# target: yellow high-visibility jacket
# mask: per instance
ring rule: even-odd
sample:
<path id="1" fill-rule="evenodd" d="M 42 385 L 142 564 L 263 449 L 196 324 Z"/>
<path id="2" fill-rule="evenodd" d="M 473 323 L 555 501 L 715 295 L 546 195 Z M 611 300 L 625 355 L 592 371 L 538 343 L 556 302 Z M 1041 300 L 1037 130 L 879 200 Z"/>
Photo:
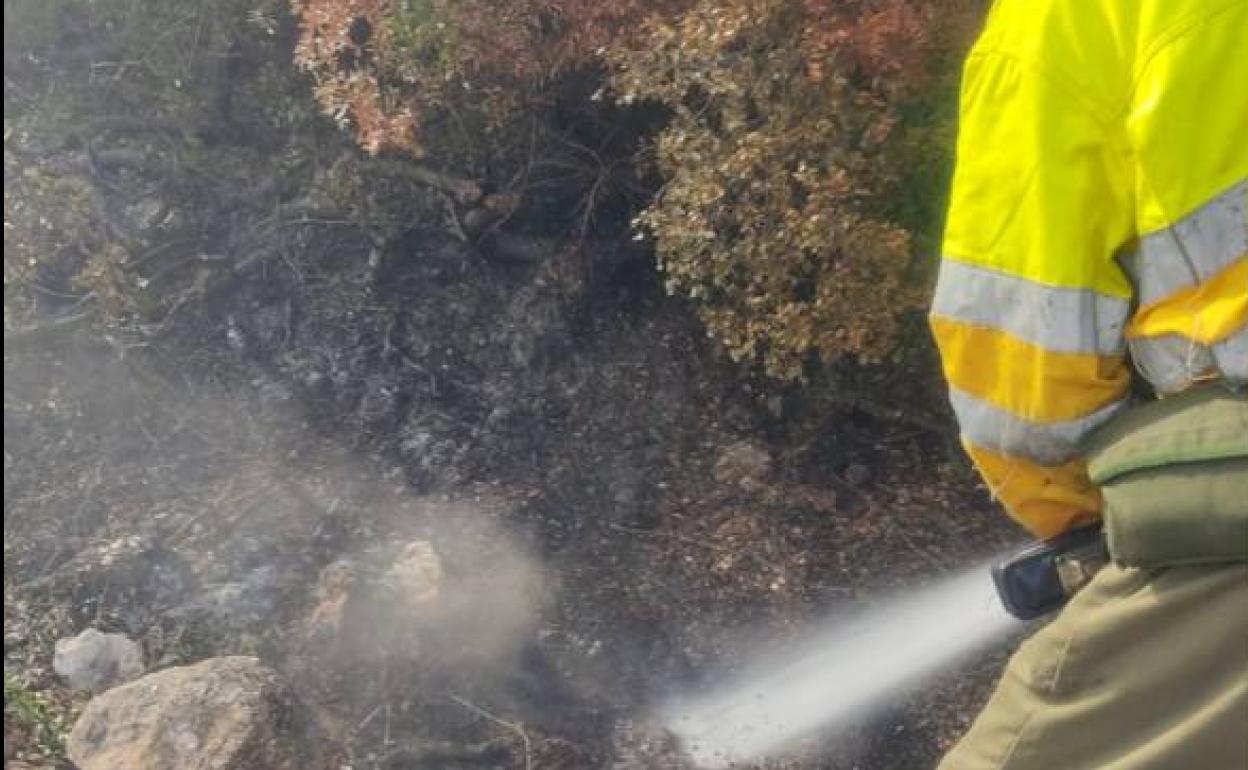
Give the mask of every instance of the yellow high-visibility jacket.
<path id="1" fill-rule="evenodd" d="M 956 164 L 940 274 L 930 317 L 965 447 L 992 490 L 1014 517 L 1039 537 L 1051 536 L 1099 515 L 1100 501 L 1078 452 L 1080 439 L 1126 404 L 1132 364 L 1160 393 L 1168 395 L 1209 379 L 1248 384 L 1248 0 L 997 0 L 964 68 Z"/>

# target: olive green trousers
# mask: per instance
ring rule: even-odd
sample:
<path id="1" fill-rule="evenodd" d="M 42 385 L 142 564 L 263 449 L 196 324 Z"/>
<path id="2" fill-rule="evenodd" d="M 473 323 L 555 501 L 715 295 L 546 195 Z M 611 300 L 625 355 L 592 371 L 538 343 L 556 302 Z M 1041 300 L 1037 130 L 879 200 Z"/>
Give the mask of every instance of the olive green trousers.
<path id="1" fill-rule="evenodd" d="M 959 744 L 944 759 L 938 770 L 1248 770 L 1248 562 L 1148 568 L 1104 567 L 1055 619 L 1022 645 L 1010 661 L 991 700 Z"/>

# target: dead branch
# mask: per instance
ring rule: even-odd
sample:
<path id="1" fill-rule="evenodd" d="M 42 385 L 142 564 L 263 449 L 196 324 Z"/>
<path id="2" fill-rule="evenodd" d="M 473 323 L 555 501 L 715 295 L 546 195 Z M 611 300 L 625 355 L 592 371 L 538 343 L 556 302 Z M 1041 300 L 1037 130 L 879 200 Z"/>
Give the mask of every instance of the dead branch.
<path id="1" fill-rule="evenodd" d="M 532 770 L 532 745 L 529 737 L 522 725 L 504 720 L 471 702 L 455 694 L 448 694 L 449 698 L 471 712 L 513 732 L 520 737 L 524 747 L 525 757 L 525 770 Z"/>
<path id="2" fill-rule="evenodd" d="M 56 318 L 46 322 L 4 332 L 4 342 L 6 349 L 11 345 L 26 347 L 37 345 L 51 338 L 74 331 L 90 319 L 93 314 L 89 310 L 78 314 Z"/>
<path id="3" fill-rule="evenodd" d="M 507 233 L 496 233 L 488 242 L 486 253 L 497 261 L 534 264 L 543 261 L 556 251 L 564 243 L 558 239 Z"/>
<path id="4" fill-rule="evenodd" d="M 46 167 L 51 173 L 76 174 L 96 178 L 100 176 L 101 172 L 128 169 L 142 174 L 159 175 L 167 171 L 168 163 L 156 154 L 130 149 L 109 149 L 88 151 L 49 162 Z"/>
<path id="5" fill-rule="evenodd" d="M 397 158 L 371 157 L 361 160 L 360 167 L 363 172 L 400 178 L 447 193 L 456 199 L 461 205 L 470 205 L 479 201 L 483 194 L 480 185 L 474 181 L 450 175 L 405 159 Z"/>
<path id="6" fill-rule="evenodd" d="M 380 760 L 380 766 L 385 770 L 414 767 L 428 768 L 443 767 L 459 767 L 466 763 L 477 764 L 492 764 L 504 759 L 510 754 L 509 747 L 497 739 L 478 744 L 459 744 L 442 741 L 423 741 L 418 745 L 399 746 L 385 753 Z"/>

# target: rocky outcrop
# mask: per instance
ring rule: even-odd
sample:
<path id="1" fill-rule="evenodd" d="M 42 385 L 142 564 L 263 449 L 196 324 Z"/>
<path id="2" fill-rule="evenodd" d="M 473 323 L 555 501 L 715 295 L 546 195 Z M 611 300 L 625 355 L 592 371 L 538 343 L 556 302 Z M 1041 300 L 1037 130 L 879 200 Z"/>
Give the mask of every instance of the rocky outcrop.
<path id="1" fill-rule="evenodd" d="M 192 665 L 165 669 L 99 695 L 88 704 L 71 731 L 67 744 L 68 757 L 82 770 L 319 770 L 330 767 L 331 751 L 307 712 L 278 674 L 251 657 L 219 657 Z"/>

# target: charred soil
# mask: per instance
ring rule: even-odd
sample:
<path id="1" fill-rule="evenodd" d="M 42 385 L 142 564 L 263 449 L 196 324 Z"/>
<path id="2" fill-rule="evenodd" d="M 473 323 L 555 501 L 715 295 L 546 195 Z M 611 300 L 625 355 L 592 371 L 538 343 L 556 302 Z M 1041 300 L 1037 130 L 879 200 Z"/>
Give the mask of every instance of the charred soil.
<path id="1" fill-rule="evenodd" d="M 91 625 L 140 639 L 151 668 L 225 654 L 254 654 L 288 675 L 340 744 L 344 763 L 356 768 L 647 767 L 637 734 L 651 705 L 677 689 L 704 687 L 744 665 L 752 652 L 785 644 L 812 620 L 852 611 L 879 596 L 923 584 L 1004 546 L 1014 535 L 972 487 L 945 437 L 925 426 L 838 398 L 755 380 L 722 360 L 684 305 L 661 294 L 650 263 L 625 249 L 569 250 L 534 263 L 499 263 L 444 237 L 414 230 L 379 253 L 350 231 L 331 228 L 295 258 L 269 261 L 175 315 L 157 340 L 136 340 L 110 329 L 72 328 L 36 345 L 5 341 L 5 663 L 43 689 L 57 687 L 47 668 L 52 641 Z M 839 736 L 807 745 L 793 767 L 919 768 L 930 765 L 973 715 L 999 662 L 999 654 L 921 691 Z"/>

